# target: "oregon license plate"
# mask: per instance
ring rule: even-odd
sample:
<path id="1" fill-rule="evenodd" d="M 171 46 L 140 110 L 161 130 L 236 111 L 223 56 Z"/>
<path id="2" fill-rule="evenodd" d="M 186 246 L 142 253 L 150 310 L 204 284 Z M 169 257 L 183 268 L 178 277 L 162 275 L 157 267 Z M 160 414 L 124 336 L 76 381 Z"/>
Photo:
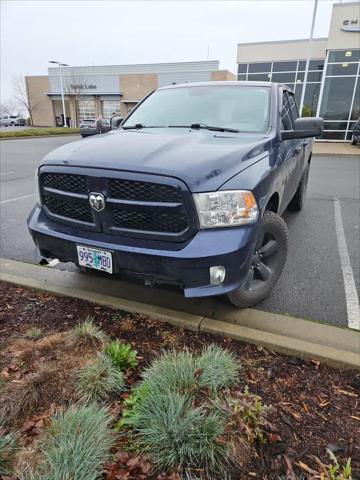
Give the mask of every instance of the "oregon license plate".
<path id="1" fill-rule="evenodd" d="M 113 272 L 112 260 L 112 256 L 111 252 L 94 248 L 82 246 L 77 245 L 78 261 L 80 266 L 82 266 L 102 271 L 109 273 Z"/>

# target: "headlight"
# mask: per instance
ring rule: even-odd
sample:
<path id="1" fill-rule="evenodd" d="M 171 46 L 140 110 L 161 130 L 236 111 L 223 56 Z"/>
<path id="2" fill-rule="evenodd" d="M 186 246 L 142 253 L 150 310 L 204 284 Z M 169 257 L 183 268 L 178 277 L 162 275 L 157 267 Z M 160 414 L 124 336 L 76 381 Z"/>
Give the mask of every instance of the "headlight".
<path id="1" fill-rule="evenodd" d="M 40 206 L 41 204 L 41 200 L 39 188 L 39 168 L 37 168 L 35 172 L 34 181 L 34 192 L 36 201 Z"/>
<path id="2" fill-rule="evenodd" d="M 198 193 L 194 194 L 194 198 L 198 213 L 201 228 L 208 228 L 231 227 L 253 223 L 257 220 L 259 213 L 258 207 L 254 196 L 251 191 L 240 191 L 234 190 L 232 191 L 223 191 L 204 193 Z"/>

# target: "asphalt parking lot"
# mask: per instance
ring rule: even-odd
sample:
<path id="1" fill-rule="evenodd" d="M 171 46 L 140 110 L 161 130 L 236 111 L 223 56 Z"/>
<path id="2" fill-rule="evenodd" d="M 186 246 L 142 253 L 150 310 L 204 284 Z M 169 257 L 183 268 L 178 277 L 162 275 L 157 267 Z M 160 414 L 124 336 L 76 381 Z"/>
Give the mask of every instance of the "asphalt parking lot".
<path id="1" fill-rule="evenodd" d="M 263 310 L 342 326 L 356 326 L 358 321 L 354 316 L 359 311 L 358 300 L 360 285 L 360 257 L 359 253 L 360 215 L 359 191 L 360 175 L 360 156 L 314 156 L 311 169 L 307 203 L 303 211 L 298 214 L 287 212 L 284 218 L 289 227 L 290 239 L 290 255 L 282 277 L 270 297 L 255 308 Z M 35 200 L 34 171 L 46 153 L 60 145 L 76 140 L 79 137 L 67 137 L 24 139 L 0 141 L 0 219 L 1 223 L 0 242 L 0 256 L 27 262 L 38 261 L 32 240 L 27 231 L 26 218 Z M 73 269 L 69 264 L 59 264 L 54 268 Z M 204 300 L 214 305 L 222 299 Z M 159 294 L 166 298 L 167 290 L 160 289 Z M 195 299 L 188 302 L 199 302 Z"/>

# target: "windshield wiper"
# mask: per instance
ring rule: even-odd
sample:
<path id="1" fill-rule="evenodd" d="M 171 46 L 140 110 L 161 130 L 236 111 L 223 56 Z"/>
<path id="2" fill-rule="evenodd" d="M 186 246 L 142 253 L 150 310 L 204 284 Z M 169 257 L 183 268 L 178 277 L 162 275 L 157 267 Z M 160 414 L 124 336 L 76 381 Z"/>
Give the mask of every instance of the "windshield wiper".
<path id="1" fill-rule="evenodd" d="M 169 125 L 169 128 L 181 128 L 202 129 L 206 129 L 211 131 L 228 132 L 236 133 L 240 133 L 240 130 L 224 127 L 211 126 L 203 123 L 194 123 L 190 125 Z"/>
<path id="2" fill-rule="evenodd" d="M 146 125 L 139 123 L 137 123 L 137 124 L 129 126 L 123 126 L 122 128 L 126 130 L 127 129 L 134 129 L 138 130 L 146 128 L 165 128 L 165 127 L 150 125 Z"/>

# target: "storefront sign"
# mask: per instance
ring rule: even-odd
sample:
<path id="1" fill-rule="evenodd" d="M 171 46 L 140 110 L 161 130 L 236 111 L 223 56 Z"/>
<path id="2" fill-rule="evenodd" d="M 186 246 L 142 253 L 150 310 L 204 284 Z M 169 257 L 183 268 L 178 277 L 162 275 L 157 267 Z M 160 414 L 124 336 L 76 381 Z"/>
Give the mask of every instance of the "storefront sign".
<path id="1" fill-rule="evenodd" d="M 342 25 L 341 30 L 349 32 L 360 32 L 360 24 L 359 19 L 354 19 L 348 20 L 344 20 Z"/>
<path id="2" fill-rule="evenodd" d="M 73 90 L 80 90 L 97 89 L 97 86 L 94 84 L 81 83 L 77 84 L 70 84 L 70 88 Z"/>

